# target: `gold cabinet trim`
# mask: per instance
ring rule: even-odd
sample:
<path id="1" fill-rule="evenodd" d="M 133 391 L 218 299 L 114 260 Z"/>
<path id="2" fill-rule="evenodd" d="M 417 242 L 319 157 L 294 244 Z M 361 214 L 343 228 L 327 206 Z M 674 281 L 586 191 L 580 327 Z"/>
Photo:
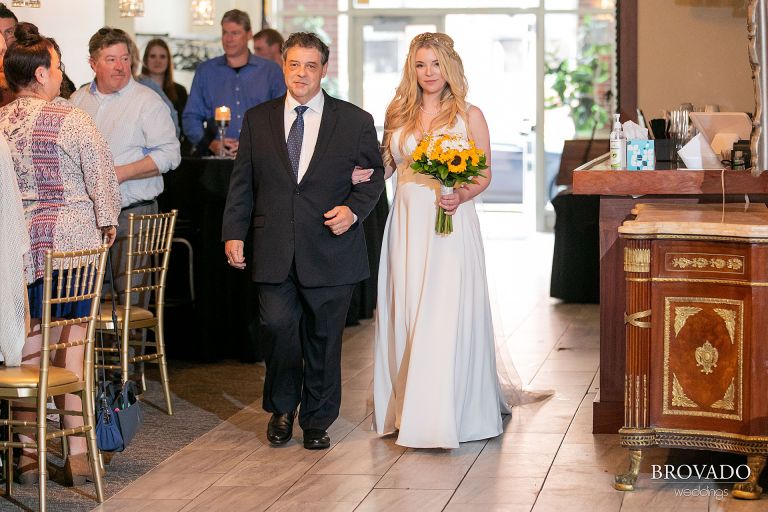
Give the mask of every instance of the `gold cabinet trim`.
<path id="1" fill-rule="evenodd" d="M 720 273 L 743 274 L 745 265 L 744 263 L 745 257 L 741 255 L 685 252 L 667 252 L 665 255 L 665 270 L 671 272 L 692 271 L 706 273 Z"/>
<path id="2" fill-rule="evenodd" d="M 710 374 L 713 372 L 713 368 L 717 367 L 717 362 L 719 357 L 719 353 L 715 347 L 707 340 L 702 346 L 696 348 L 694 356 L 696 361 L 696 365 L 701 367 L 700 371 L 705 374 Z"/>
<path id="3" fill-rule="evenodd" d="M 682 386 L 679 382 L 676 375 L 673 372 L 672 405 L 678 407 L 698 407 L 697 403 L 689 398 L 685 393 Z"/>
<path id="4" fill-rule="evenodd" d="M 651 328 L 652 325 L 651 322 L 643 321 L 639 319 L 645 318 L 649 318 L 651 315 L 651 309 L 633 313 L 629 315 L 625 313 L 624 318 L 624 323 L 641 328 Z"/>
<path id="5" fill-rule="evenodd" d="M 719 409 L 732 410 L 735 408 L 734 401 L 735 390 L 734 385 L 734 381 L 733 378 L 723 398 L 712 404 L 711 407 Z"/>
<path id="6" fill-rule="evenodd" d="M 625 272 L 650 272 L 650 249 L 637 249 L 625 247 L 624 254 L 624 268 Z"/>
<path id="7" fill-rule="evenodd" d="M 744 303 L 740 300 L 721 298 L 697 297 L 664 297 L 664 346 L 662 414 L 701 417 L 710 417 L 741 421 L 743 409 L 743 337 Z M 711 304 L 737 306 L 738 312 L 734 321 L 734 335 L 737 348 L 737 365 L 734 386 L 734 395 L 738 394 L 738 398 L 734 397 L 734 404 L 733 413 L 684 409 L 676 409 L 672 407 L 691 407 L 687 405 L 679 405 L 675 402 L 684 402 L 687 397 L 675 375 L 670 376 L 671 371 L 669 366 L 670 356 L 672 325 L 672 313 L 675 302 Z M 670 404 L 670 394 L 672 399 Z"/>
<path id="8" fill-rule="evenodd" d="M 732 345 L 734 343 L 734 339 L 736 316 L 736 312 L 732 310 L 728 309 L 720 308 L 712 308 L 724 321 L 730 337 Z"/>
<path id="9" fill-rule="evenodd" d="M 673 278 L 655 277 L 650 280 L 653 282 L 667 282 L 696 283 L 704 283 L 721 284 L 741 286 L 762 287 L 768 287 L 768 282 L 745 281 L 720 279 L 696 278 Z M 627 278 L 628 282 L 630 280 L 640 280 L 636 279 Z"/>
<path id="10" fill-rule="evenodd" d="M 682 328 L 685 324 L 689 317 L 693 316 L 702 310 L 702 308 L 686 306 L 680 306 L 674 308 L 675 314 L 674 324 L 675 334 L 677 336 Z"/>

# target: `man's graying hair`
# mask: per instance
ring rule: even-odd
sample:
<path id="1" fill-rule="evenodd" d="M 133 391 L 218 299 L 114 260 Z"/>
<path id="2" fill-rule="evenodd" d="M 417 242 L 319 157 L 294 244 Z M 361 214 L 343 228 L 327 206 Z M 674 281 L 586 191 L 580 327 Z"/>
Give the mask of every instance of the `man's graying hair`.
<path id="1" fill-rule="evenodd" d="M 109 27 L 103 27 L 96 32 L 89 40 L 89 53 L 92 59 L 97 59 L 100 51 L 116 44 L 125 44 L 130 51 L 133 43 L 129 35 L 121 29 Z"/>
<path id="2" fill-rule="evenodd" d="M 222 26 L 224 22 L 231 22 L 240 25 L 247 32 L 251 32 L 251 24 L 249 15 L 245 12 L 241 10 L 237 9 L 233 9 L 224 13 L 221 22 Z"/>
<path id="3" fill-rule="evenodd" d="M 317 49 L 321 55 L 321 64 L 324 65 L 328 62 L 330 52 L 329 47 L 314 33 L 298 32 L 290 35 L 283 45 L 282 50 L 282 55 L 284 62 L 288 51 L 292 47 L 313 48 Z"/>

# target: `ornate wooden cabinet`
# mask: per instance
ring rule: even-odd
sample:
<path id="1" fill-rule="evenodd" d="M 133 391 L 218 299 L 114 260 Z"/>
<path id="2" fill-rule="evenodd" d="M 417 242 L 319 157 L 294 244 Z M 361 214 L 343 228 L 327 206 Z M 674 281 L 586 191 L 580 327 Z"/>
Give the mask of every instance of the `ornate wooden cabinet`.
<path id="1" fill-rule="evenodd" d="M 629 449 L 629 471 L 616 477 L 615 487 L 620 490 L 632 490 L 637 479 L 643 448 L 656 446 L 724 451 L 746 454 L 751 473 L 747 481 L 734 485 L 734 497 L 757 499 L 761 492 L 757 480 L 768 455 L 768 242 L 768 208 L 760 203 L 747 209 L 742 205 L 638 205 L 633 212 L 636 218 L 624 222 L 619 231 L 624 241 L 624 267 L 626 282 L 626 359 L 624 413 L 624 426 L 620 431 L 622 445 Z"/>

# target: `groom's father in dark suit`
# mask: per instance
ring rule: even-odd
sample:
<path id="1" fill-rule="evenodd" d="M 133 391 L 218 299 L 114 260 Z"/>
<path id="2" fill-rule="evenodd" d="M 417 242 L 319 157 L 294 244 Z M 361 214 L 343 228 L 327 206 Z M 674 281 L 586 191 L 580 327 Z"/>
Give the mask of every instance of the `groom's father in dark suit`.
<path id="1" fill-rule="evenodd" d="M 262 407 L 272 415 L 266 436 L 273 445 L 281 445 L 291 440 L 294 417 L 300 404 L 299 423 L 304 432 L 304 448 L 323 449 L 330 445 L 327 429 L 338 416 L 341 397 L 341 338 L 354 284 L 370 276 L 361 222 L 374 207 L 383 188 L 383 166 L 372 115 L 349 103 L 330 97 L 319 86 L 327 71 L 329 49 L 315 34 L 297 33 L 290 36 L 283 46 L 284 72 L 288 93 L 283 97 L 263 103 L 246 112 L 223 220 L 223 237 L 228 264 L 244 269 L 243 241 L 253 228 L 253 280 L 258 283 L 261 325 L 265 344 L 266 374 Z M 352 185 L 351 174 L 355 165 L 375 169 L 370 181 Z"/>

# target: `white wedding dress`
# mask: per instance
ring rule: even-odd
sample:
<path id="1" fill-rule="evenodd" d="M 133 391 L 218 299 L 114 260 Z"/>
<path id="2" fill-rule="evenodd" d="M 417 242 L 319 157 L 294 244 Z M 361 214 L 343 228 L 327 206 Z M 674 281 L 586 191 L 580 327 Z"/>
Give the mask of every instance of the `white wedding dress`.
<path id="1" fill-rule="evenodd" d="M 461 204 L 453 217 L 453 233 L 448 236 L 435 234 L 435 221 L 440 190 L 439 182 L 410 168 L 410 155 L 418 144 L 414 136 L 408 136 L 402 155 L 397 143 L 400 131 L 393 133 L 391 150 L 396 166 L 397 187 L 385 230 L 379 269 L 375 335 L 374 374 L 374 427 L 380 435 L 397 431 L 397 444 L 410 447 L 429 448 L 457 448 L 461 442 L 495 437 L 502 432 L 502 413 L 508 413 L 510 406 L 541 398 L 521 390 L 519 378 L 511 362 L 497 355 L 487 286 L 483 243 L 474 201 Z M 465 123 L 460 117 L 454 127 L 443 131 L 466 134 Z"/>

